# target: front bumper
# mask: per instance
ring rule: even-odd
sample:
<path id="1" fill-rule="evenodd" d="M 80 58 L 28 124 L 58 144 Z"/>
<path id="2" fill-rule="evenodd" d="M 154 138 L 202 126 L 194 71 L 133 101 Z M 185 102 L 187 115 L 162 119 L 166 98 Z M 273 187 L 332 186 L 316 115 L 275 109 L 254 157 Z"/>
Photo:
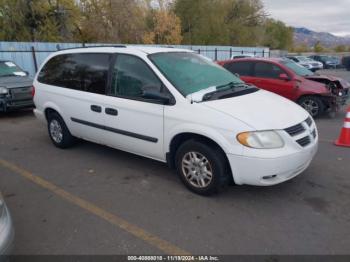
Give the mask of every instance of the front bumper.
<path id="1" fill-rule="evenodd" d="M 33 99 L 16 100 L 12 99 L 9 97 L 3 97 L 1 98 L 0 99 L 0 112 L 4 112 L 13 110 L 25 108 L 29 108 L 34 107 L 34 104 Z"/>
<path id="2" fill-rule="evenodd" d="M 338 96 L 334 95 L 325 100 L 325 102 L 329 107 L 331 111 L 333 111 L 338 112 L 341 108 L 342 106 L 347 105 L 347 102 L 349 98 L 349 93 L 347 93 L 342 96 Z"/>
<path id="3" fill-rule="evenodd" d="M 233 155 L 228 154 L 227 156 L 229 160 L 234 180 L 236 184 L 241 185 L 268 186 L 279 184 L 295 177 L 307 169 L 315 155 L 318 148 L 318 144 L 316 140 L 314 143 L 306 148 L 303 148 L 300 152 L 285 156 L 276 158 L 262 158 Z"/>
<path id="4" fill-rule="evenodd" d="M 0 218 L 0 256 L 5 256 L 10 255 L 13 249 L 14 241 L 14 230 L 11 217 L 9 212 L 7 208 L 5 207 L 4 211 L 1 217 Z"/>

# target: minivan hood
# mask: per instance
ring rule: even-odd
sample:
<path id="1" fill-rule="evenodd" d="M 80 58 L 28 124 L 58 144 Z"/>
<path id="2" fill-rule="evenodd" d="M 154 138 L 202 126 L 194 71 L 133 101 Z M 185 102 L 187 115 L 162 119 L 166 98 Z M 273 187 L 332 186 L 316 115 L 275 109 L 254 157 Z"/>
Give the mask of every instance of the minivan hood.
<path id="1" fill-rule="evenodd" d="M 226 114 L 231 116 L 243 122 L 256 130 L 278 130 L 287 128 L 305 121 L 309 115 L 305 110 L 298 105 L 282 97 L 268 91 L 260 90 L 260 91 L 242 96 L 219 100 L 210 101 L 202 103 L 205 106 Z"/>
<path id="2" fill-rule="evenodd" d="M 31 78 L 27 76 L 12 76 L 8 77 L 0 77 L 0 86 L 2 86 L 10 89 L 11 88 L 23 87 L 32 86 L 33 81 L 32 78 Z"/>

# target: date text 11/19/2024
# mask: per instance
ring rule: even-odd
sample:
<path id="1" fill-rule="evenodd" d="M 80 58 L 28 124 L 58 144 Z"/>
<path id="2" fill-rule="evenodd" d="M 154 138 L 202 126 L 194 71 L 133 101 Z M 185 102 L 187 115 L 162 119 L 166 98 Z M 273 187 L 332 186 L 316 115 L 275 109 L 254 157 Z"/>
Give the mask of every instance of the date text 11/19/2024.
<path id="1" fill-rule="evenodd" d="M 166 255 L 168 256 L 128 256 L 127 259 L 129 261 L 219 261 L 219 257 L 215 256 L 170 256 Z"/>

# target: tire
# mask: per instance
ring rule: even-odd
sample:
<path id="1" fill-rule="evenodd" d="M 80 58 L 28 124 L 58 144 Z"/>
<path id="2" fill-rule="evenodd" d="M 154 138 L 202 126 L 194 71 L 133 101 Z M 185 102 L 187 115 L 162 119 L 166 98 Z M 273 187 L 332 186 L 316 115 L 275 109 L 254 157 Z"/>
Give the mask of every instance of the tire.
<path id="1" fill-rule="evenodd" d="M 75 144 L 76 140 L 77 139 L 73 136 L 72 136 L 65 123 L 61 116 L 57 113 L 54 112 L 49 114 L 48 119 L 48 132 L 51 140 L 54 145 L 59 148 L 64 149 L 71 147 Z"/>
<path id="2" fill-rule="evenodd" d="M 205 143 L 194 140 L 188 140 L 180 146 L 176 153 L 175 160 L 177 173 L 181 180 L 188 189 L 197 194 L 208 196 L 219 192 L 229 181 L 229 177 L 228 166 L 223 152 L 219 148 L 211 146 Z"/>
<path id="3" fill-rule="evenodd" d="M 313 96 L 305 96 L 300 99 L 298 103 L 301 106 L 307 111 L 309 112 L 311 116 L 315 118 L 318 117 L 323 114 L 326 108 L 325 104 L 324 103 L 319 97 Z"/>

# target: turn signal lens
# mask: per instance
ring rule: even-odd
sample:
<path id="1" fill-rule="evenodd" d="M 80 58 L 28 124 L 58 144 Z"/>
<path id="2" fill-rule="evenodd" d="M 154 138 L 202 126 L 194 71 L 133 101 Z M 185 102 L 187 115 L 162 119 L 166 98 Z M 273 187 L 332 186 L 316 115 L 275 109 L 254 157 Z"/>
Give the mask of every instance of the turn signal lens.
<path id="1" fill-rule="evenodd" d="M 245 132 L 241 133 L 237 136 L 237 140 L 243 145 L 247 147 L 259 149 L 272 149 L 281 148 L 284 146 L 284 142 L 280 135 L 277 132 L 273 131 L 258 131 L 256 132 Z"/>

